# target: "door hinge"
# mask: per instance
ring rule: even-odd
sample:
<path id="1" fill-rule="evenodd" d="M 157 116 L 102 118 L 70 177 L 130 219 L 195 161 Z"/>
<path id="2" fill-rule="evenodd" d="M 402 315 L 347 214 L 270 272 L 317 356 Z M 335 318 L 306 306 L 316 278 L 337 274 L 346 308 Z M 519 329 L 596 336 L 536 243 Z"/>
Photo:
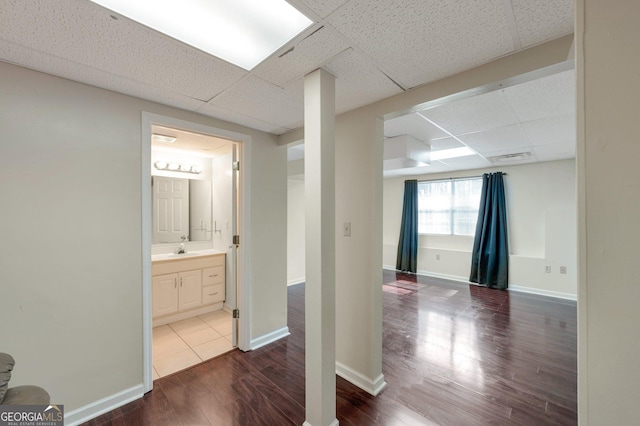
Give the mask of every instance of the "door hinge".
<path id="1" fill-rule="evenodd" d="M 237 308 L 233 310 L 232 314 L 234 319 L 235 319 L 240 317 L 239 310 L 239 308 L 238 310 Z"/>
<path id="2" fill-rule="evenodd" d="M 234 235 L 233 238 L 233 244 L 238 245 L 240 244 L 240 239 L 239 235 Z"/>
<path id="3" fill-rule="evenodd" d="M 240 171 L 240 161 L 235 161 L 231 164 L 233 164 L 233 170 L 238 171 Z"/>

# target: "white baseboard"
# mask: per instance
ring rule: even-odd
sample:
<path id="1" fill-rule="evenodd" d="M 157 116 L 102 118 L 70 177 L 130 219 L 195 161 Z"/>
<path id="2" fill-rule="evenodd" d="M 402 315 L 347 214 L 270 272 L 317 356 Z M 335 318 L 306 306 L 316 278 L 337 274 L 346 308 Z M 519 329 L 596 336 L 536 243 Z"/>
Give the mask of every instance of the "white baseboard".
<path id="1" fill-rule="evenodd" d="M 538 295 L 575 301 L 577 300 L 577 295 L 575 294 L 535 288 L 519 286 L 510 284 L 508 287 L 509 291 L 519 292 Z M 419 275 L 437 278 L 440 278 L 467 284 L 478 285 L 478 284 L 470 282 L 467 277 L 456 276 L 431 272 L 423 270 L 418 270 L 417 273 Z M 383 265 L 383 269 L 395 271 L 395 268 L 387 265 Z"/>
<path id="2" fill-rule="evenodd" d="M 266 334 L 259 337 L 251 340 L 250 346 L 251 350 L 254 350 L 273 342 L 289 335 L 290 335 L 289 328 L 287 327 L 282 327 L 282 328 Z"/>
<path id="3" fill-rule="evenodd" d="M 306 277 L 301 277 L 293 279 L 287 281 L 287 286 L 289 286 L 303 283 L 306 281 Z"/>
<path id="4" fill-rule="evenodd" d="M 338 420 L 336 419 L 334 419 L 329 426 L 338 426 L 339 424 Z M 303 426 L 312 426 L 312 424 L 307 421 L 306 420 L 303 424 Z"/>
<path id="5" fill-rule="evenodd" d="M 144 386 L 142 383 L 86 405 L 75 410 L 65 413 L 64 418 L 64 425 L 73 426 L 81 424 L 107 412 L 111 411 L 137 399 L 141 398 L 144 394 Z"/>
<path id="6" fill-rule="evenodd" d="M 384 376 L 381 374 L 373 380 L 339 362 L 336 362 L 336 374 L 346 380 L 358 387 L 364 390 L 373 396 L 377 396 L 380 392 L 386 386 L 386 382 L 384 380 Z"/>
<path id="7" fill-rule="evenodd" d="M 517 286 L 513 285 L 509 285 L 508 290 L 512 291 L 545 296 L 575 301 L 577 301 L 577 295 L 570 293 L 559 292 L 548 290 Z"/>

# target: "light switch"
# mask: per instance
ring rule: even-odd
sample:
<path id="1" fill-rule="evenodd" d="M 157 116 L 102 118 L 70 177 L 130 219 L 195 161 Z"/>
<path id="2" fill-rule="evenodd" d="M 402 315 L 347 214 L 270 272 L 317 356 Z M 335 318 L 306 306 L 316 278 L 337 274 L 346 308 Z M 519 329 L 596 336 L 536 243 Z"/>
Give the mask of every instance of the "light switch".
<path id="1" fill-rule="evenodd" d="M 349 222 L 345 222 L 343 226 L 343 235 L 349 237 L 351 236 L 351 223 Z"/>

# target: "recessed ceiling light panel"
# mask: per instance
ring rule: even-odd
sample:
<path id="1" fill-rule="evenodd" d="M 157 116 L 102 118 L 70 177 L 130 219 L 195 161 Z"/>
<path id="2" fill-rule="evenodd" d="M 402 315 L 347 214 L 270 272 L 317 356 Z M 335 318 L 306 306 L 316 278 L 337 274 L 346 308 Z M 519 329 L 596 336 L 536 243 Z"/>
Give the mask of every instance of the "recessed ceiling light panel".
<path id="1" fill-rule="evenodd" d="M 90 0 L 95 3 L 201 50 L 248 70 L 250 70 L 312 24 L 311 20 L 284 0 L 145 0 Z"/>

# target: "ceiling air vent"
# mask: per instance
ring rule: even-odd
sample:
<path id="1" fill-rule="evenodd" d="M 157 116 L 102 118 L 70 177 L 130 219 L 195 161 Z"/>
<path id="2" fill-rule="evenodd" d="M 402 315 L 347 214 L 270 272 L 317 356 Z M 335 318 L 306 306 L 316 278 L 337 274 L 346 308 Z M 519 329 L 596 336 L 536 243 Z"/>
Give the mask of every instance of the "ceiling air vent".
<path id="1" fill-rule="evenodd" d="M 493 163 L 507 163 L 524 161 L 532 159 L 532 155 L 531 152 L 521 152 L 519 153 L 514 153 L 496 156 L 491 157 L 487 158 Z"/>

